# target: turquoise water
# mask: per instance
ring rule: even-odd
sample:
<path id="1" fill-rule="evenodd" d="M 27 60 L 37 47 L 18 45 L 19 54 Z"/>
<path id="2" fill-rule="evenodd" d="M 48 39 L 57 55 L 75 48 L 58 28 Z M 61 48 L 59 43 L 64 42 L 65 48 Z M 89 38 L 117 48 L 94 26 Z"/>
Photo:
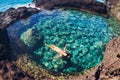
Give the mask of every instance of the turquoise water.
<path id="1" fill-rule="evenodd" d="M 6 10 L 10 8 L 15 8 L 15 7 L 23 5 L 28 4 L 32 2 L 32 0 L 0 0 L 0 12 L 4 12 Z"/>
<path id="2" fill-rule="evenodd" d="M 14 23 L 8 30 L 8 31 L 10 38 L 14 39 L 13 41 L 17 39 L 23 43 L 26 48 L 27 46 L 28 54 L 30 54 L 33 56 L 33 60 L 37 62 L 37 64 L 38 64 L 42 65 L 45 69 L 54 71 L 55 72 L 71 73 L 74 72 L 80 72 L 84 70 L 92 67 L 95 66 L 100 63 L 102 59 L 104 54 L 105 48 L 106 43 L 111 40 L 114 36 L 115 33 L 113 31 L 108 22 L 108 20 L 100 16 L 87 13 L 79 11 L 71 10 L 55 10 L 51 11 L 43 10 L 41 12 L 32 16 L 26 20 L 21 20 Z M 66 50 L 67 54 L 71 56 L 66 57 L 62 57 L 54 59 L 50 59 L 53 58 L 56 56 L 59 56 L 59 54 L 58 54 L 43 44 L 45 44 L 45 43 L 49 44 L 53 44 L 57 46 L 62 49 L 63 49 L 65 45 L 67 45 Z M 116 21 L 112 20 L 113 23 Z"/>
<path id="3" fill-rule="evenodd" d="M 104 0 L 96 0 L 96 1 L 104 3 L 106 1 Z"/>

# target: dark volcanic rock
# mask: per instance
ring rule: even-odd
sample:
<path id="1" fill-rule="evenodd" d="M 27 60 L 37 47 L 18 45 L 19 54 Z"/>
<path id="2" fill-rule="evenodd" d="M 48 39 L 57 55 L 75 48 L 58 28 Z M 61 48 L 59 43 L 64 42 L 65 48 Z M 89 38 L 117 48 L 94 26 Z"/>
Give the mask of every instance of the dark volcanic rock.
<path id="1" fill-rule="evenodd" d="M 3 29 L 7 28 L 10 24 L 14 23 L 15 21 L 20 19 L 24 19 L 38 12 L 38 11 L 40 11 L 35 8 L 31 8 L 21 7 L 17 9 L 11 8 L 6 11 L 2 13 L 0 13 L 0 28 Z"/>
<path id="2" fill-rule="evenodd" d="M 0 60 L 6 59 L 10 58 L 11 48 L 10 50 L 9 39 L 8 34 L 6 29 L 2 30 L 0 28 Z"/>
<path id="3" fill-rule="evenodd" d="M 34 79 L 26 74 L 16 66 L 11 62 L 7 60 L 3 60 L 5 61 L 0 61 L 0 80 L 32 80 Z"/>
<path id="4" fill-rule="evenodd" d="M 35 8 L 31 8 L 21 7 L 17 9 L 11 8 L 4 12 L 0 12 L 0 80 L 32 80 L 34 79 L 30 77 L 23 72 L 14 65 L 9 61 L 6 60 L 10 60 L 11 56 L 11 49 L 9 43 L 9 39 L 8 35 L 7 30 L 6 28 L 17 20 L 22 19 L 24 19 L 40 11 Z"/>
<path id="5" fill-rule="evenodd" d="M 53 9 L 55 7 L 65 7 L 69 8 L 82 9 L 87 9 L 87 10 L 96 12 L 102 14 L 107 14 L 107 9 L 106 5 L 102 4 L 104 3 L 97 2 L 94 0 L 33 0 L 34 4 L 35 2 L 36 7 L 43 7 L 49 9 Z"/>
<path id="6" fill-rule="evenodd" d="M 10 59 L 10 56 L 11 52 L 9 51 L 11 51 L 9 46 L 7 46 L 0 44 L 0 60 Z"/>

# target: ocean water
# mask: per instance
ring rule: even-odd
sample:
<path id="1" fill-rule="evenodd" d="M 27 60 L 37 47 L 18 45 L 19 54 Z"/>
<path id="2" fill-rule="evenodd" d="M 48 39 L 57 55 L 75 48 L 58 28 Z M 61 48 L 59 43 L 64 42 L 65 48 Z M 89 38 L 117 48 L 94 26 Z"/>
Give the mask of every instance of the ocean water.
<path id="1" fill-rule="evenodd" d="M 20 6 L 31 3 L 33 1 L 31 0 L 0 0 L 0 12 L 3 12 L 10 8 L 20 7 Z"/>
<path id="2" fill-rule="evenodd" d="M 33 60 L 38 64 L 39 64 L 44 68 L 48 70 L 51 70 L 55 72 L 69 73 L 76 72 L 80 72 L 84 70 L 88 69 L 100 63 L 103 57 L 106 43 L 110 41 L 115 35 L 116 34 L 112 26 L 116 27 L 119 26 L 113 19 L 106 19 L 100 16 L 87 13 L 79 11 L 73 10 L 62 10 L 58 9 L 50 11 L 46 10 L 42 10 L 40 13 L 36 14 L 25 20 L 21 20 L 17 21 L 9 28 L 8 27 L 8 31 L 11 41 L 15 42 L 23 48 L 26 48 L 28 54 L 32 55 L 33 56 Z M 66 51 L 69 56 L 65 57 L 56 58 L 54 57 L 59 56 L 59 54 L 49 48 L 50 47 L 45 46 L 45 43 L 49 45 L 52 44 L 62 49 L 63 51 L 65 44 L 66 46 Z M 21 49 L 20 49 L 16 51 L 18 52 L 23 50 Z M 21 45 L 19 44 L 22 43 Z"/>

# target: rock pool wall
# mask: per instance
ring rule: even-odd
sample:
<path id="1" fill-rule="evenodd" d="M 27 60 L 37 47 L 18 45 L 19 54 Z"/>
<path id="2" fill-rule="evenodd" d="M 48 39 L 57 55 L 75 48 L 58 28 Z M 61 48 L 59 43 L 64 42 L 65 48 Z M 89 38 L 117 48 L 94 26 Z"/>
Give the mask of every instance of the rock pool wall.
<path id="1" fill-rule="evenodd" d="M 81 9 L 88 10 L 92 12 L 96 12 L 102 14 L 107 14 L 107 6 L 103 4 L 105 3 L 96 2 L 98 1 L 95 0 L 33 0 L 33 3 L 35 3 L 36 7 L 43 7 L 47 9 L 52 9 L 56 7 L 64 7 L 77 9 Z"/>
<path id="2" fill-rule="evenodd" d="M 11 24 L 20 19 L 24 19 L 40 11 L 35 8 L 31 8 L 21 7 L 17 9 L 13 8 L 11 8 L 6 11 L 2 13 L 0 13 L 0 29 L 5 29 L 6 28 Z"/>
<path id="3" fill-rule="evenodd" d="M 110 0 L 110 2 L 108 4 L 109 8 L 110 6 L 110 11 L 109 11 L 111 16 L 115 18 L 113 19 L 116 19 L 120 25 L 120 0 L 112 0 L 114 1 Z"/>
<path id="4" fill-rule="evenodd" d="M 38 12 L 40 12 L 35 8 L 30 8 L 23 7 L 16 9 L 12 8 L 7 10 L 8 11 L 2 12 L 0 12 L 0 80 L 5 80 L 9 79 L 14 80 L 14 79 L 21 80 L 25 79 L 26 80 L 32 80 L 34 79 L 26 74 L 16 66 L 10 61 L 11 55 L 11 49 L 9 43 L 9 39 L 8 35 L 7 30 L 6 28 L 17 20 L 22 19 L 24 19 Z"/>

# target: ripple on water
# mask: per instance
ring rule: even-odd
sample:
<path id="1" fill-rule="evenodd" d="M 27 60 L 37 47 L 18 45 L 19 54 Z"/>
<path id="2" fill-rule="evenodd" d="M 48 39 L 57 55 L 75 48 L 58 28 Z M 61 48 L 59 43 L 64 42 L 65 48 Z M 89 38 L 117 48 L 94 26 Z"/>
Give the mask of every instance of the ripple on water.
<path id="1" fill-rule="evenodd" d="M 28 50 L 32 52 L 32 55 L 39 56 L 41 57 L 37 58 L 34 58 L 35 61 L 37 61 L 37 63 L 41 65 L 45 68 L 56 72 L 70 73 L 75 72 L 79 72 L 92 67 L 100 63 L 102 59 L 105 50 L 105 46 L 107 42 L 113 38 L 114 34 L 112 30 L 112 29 L 109 28 L 109 23 L 107 23 L 107 19 L 104 18 L 100 16 L 94 15 L 79 11 L 71 10 L 61 11 L 63 10 L 58 10 L 48 11 L 44 10 L 39 13 L 29 18 L 29 20 L 28 24 L 25 24 L 24 21 L 19 21 L 14 24 L 8 31 L 10 31 L 15 32 L 9 34 L 11 37 L 13 34 L 17 37 L 27 46 Z M 69 58 L 60 58 L 51 60 L 51 58 L 52 58 L 58 55 L 58 54 L 50 49 L 46 46 L 45 47 L 44 43 L 51 44 L 53 44 L 63 49 L 66 43 L 67 45 L 67 50 L 66 50 L 70 56 Z M 17 29 L 17 31 L 16 32 L 13 31 Z M 14 26 L 18 25 L 17 26 L 17 27 Z M 40 36 L 42 35 L 43 37 Z"/>

